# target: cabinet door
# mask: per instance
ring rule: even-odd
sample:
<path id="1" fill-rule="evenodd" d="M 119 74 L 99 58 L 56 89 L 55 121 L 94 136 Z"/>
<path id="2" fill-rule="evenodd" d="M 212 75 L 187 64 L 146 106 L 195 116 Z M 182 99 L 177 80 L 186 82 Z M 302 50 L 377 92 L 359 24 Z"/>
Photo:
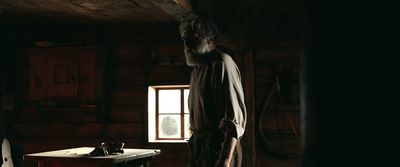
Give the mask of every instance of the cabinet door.
<path id="1" fill-rule="evenodd" d="M 82 100 L 94 100 L 96 96 L 97 85 L 96 80 L 96 55 L 94 51 L 89 49 L 87 50 L 81 50 L 79 54 L 78 61 L 78 95 L 81 99 Z"/>
<path id="2" fill-rule="evenodd" d="M 47 57 L 47 67 L 50 75 L 45 79 L 47 81 L 46 88 L 45 92 L 47 97 L 72 97 L 78 95 L 77 90 L 78 83 L 77 82 L 77 70 L 76 55 L 67 54 L 59 52 L 53 52 L 51 55 Z"/>
<path id="3" fill-rule="evenodd" d="M 30 85 L 30 97 L 37 100 L 66 100 L 70 99 L 77 100 L 94 100 L 96 96 L 96 63 L 96 55 L 94 50 L 89 48 L 49 48 L 51 49 L 32 50 L 30 53 L 31 72 Z"/>
<path id="4" fill-rule="evenodd" d="M 44 79 L 47 74 L 45 66 L 45 60 L 44 53 L 40 52 L 29 52 L 30 64 L 30 84 L 29 93 L 30 97 L 36 100 L 41 99 L 44 95 L 45 85 L 45 81 Z"/>
<path id="5" fill-rule="evenodd" d="M 36 99 L 59 98 L 70 97 L 77 96 L 77 70 L 76 55 L 70 54 L 57 50 L 52 50 L 48 51 L 44 51 L 36 52 L 30 55 L 31 61 L 31 88 L 30 92 L 32 97 Z"/>

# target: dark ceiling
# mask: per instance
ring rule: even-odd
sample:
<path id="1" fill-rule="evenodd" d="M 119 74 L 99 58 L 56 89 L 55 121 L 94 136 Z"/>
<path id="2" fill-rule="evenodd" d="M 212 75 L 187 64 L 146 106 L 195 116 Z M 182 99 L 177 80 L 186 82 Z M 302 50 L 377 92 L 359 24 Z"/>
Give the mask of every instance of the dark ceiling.
<path id="1" fill-rule="evenodd" d="M 171 23 L 179 19 L 179 15 L 185 15 L 189 12 L 199 15 L 213 18 L 222 24 L 234 25 L 253 30 L 263 29 L 266 26 L 283 28 L 290 25 L 297 24 L 299 11 L 298 0 L 220 0 L 216 1 L 210 0 L 67 0 L 0 0 L 0 18 L 3 22 L 20 23 L 22 22 L 40 24 L 38 23 L 47 23 L 50 21 L 89 24 L 103 23 L 114 24 L 127 24 L 131 25 L 146 24 L 156 24 Z"/>
<path id="2" fill-rule="evenodd" d="M 36 22 L 42 19 L 48 21 L 60 21 L 65 22 L 86 24 L 103 23 L 133 24 L 154 23 L 165 23 L 174 21 L 174 17 L 169 15 L 158 7 L 151 1 L 143 0 L 70 0 L 68 1 L 58 0 L 0 0 L 0 14 L 5 20 L 16 22 Z"/>
<path id="3" fill-rule="evenodd" d="M 177 24 L 178 20 L 196 15 L 213 19 L 218 25 L 222 33 L 243 40 L 243 36 L 250 36 L 254 39 L 261 38 L 281 38 L 287 36 L 298 36 L 299 27 L 299 0 L 191 0 L 67 0 L 0 0 L 0 20 L 3 25 L 14 26 L 25 25 L 25 27 L 31 27 L 43 25 L 50 26 L 78 25 L 105 26 L 125 26 L 166 25 Z"/>

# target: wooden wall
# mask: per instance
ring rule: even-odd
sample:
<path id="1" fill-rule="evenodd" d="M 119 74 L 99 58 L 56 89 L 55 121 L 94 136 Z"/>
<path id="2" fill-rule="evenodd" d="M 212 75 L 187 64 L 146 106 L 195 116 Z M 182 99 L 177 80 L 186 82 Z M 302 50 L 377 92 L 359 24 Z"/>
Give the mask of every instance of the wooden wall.
<path id="1" fill-rule="evenodd" d="M 18 101 L 18 106 L 15 110 L 5 113 L 15 154 L 16 165 L 34 166 L 32 162 L 22 162 L 22 154 L 58 149 L 83 146 L 97 146 L 103 141 L 125 142 L 125 147 L 148 148 L 158 148 L 162 150 L 162 154 L 152 161 L 152 166 L 185 166 L 187 157 L 186 144 L 148 144 L 147 139 L 147 122 L 146 118 L 147 98 L 147 86 L 151 84 L 189 84 L 190 70 L 184 62 L 183 48 L 177 34 L 177 29 L 173 28 L 169 29 L 165 32 L 159 29 L 144 28 L 133 30 L 109 30 L 100 32 L 90 31 L 86 33 L 62 31 L 63 33 L 55 31 L 40 35 L 44 39 L 59 35 L 61 39 L 49 46 L 39 48 L 33 44 L 28 43 L 35 41 L 35 34 L 29 36 L 33 39 L 26 39 L 28 44 L 21 44 L 16 50 L 17 66 L 6 69 L 15 72 L 16 83 L 14 87 L 19 91 L 14 93 Z M 42 56 L 56 56 L 80 51 L 82 47 L 96 54 L 96 60 L 94 65 L 83 61 L 79 66 L 79 70 L 86 68 L 95 70 L 94 79 L 90 80 L 90 86 L 82 89 L 84 90 L 93 89 L 97 91 L 94 95 L 83 98 L 81 93 L 68 97 L 48 97 L 52 92 L 48 91 L 46 96 L 37 96 L 32 89 L 32 78 L 38 74 L 32 73 L 32 51 L 39 51 Z M 65 92 L 73 92 L 75 88 L 66 88 Z M 38 67 L 46 63 L 38 63 Z M 45 68 L 41 73 L 47 72 Z M 43 62 L 48 60 L 37 60 Z M 52 73 L 47 76 L 51 77 Z"/>
<path id="2" fill-rule="evenodd" d="M 8 68 L 15 83 L 13 87 L 15 102 L 14 110 L 5 112 L 9 134 L 11 138 L 17 165 L 33 166 L 32 162 L 22 162 L 22 154 L 58 149 L 83 146 L 97 146 L 103 141 L 121 141 L 126 143 L 125 147 L 156 148 L 162 149 L 162 153 L 151 162 L 151 166 L 187 166 L 187 149 L 185 144 L 148 144 L 147 139 L 147 122 L 146 118 L 147 96 L 147 86 L 153 84 L 189 84 L 190 69 L 186 66 L 181 42 L 175 25 L 160 27 L 149 27 L 126 29 L 87 29 L 26 31 L 21 30 L 20 37 L 12 53 L 15 57 L 15 66 Z M 261 106 L 265 103 L 265 94 L 269 93 L 273 84 L 273 78 L 272 71 L 278 71 L 283 82 L 282 90 L 286 91 L 284 95 L 284 104 L 275 100 L 276 107 L 286 109 L 284 113 L 277 110 L 269 110 L 264 113 L 262 127 L 273 144 L 280 143 L 281 135 L 285 135 L 284 143 L 292 154 L 298 150 L 298 136 L 293 133 L 293 127 L 299 131 L 299 116 L 297 87 L 298 63 L 299 45 L 295 39 L 275 41 L 261 40 L 255 42 L 253 57 L 254 67 L 247 67 L 243 55 L 232 55 L 242 72 L 242 78 L 247 79 L 244 68 L 253 69 L 254 73 L 254 81 L 243 81 L 245 86 L 249 83 L 254 83 L 255 117 L 260 111 Z M 28 52 L 37 49 L 33 41 L 52 40 L 54 45 L 40 49 L 65 48 L 71 51 L 75 51 L 82 47 L 91 49 L 96 55 L 95 76 L 93 83 L 96 91 L 95 96 L 84 99 L 80 97 L 57 100 L 48 99 L 42 100 L 35 99 L 29 94 L 31 85 L 31 59 Z M 292 157 L 288 159 L 276 158 L 266 152 L 258 139 L 256 143 L 256 166 L 267 166 L 297 165 L 297 159 Z M 54 107 L 42 107 L 49 102 L 55 102 Z M 276 121 L 280 121 L 280 127 L 276 126 Z M 254 125 L 258 122 L 247 122 Z M 289 122 L 288 117 L 292 121 L 293 125 Z"/>
<path id="3" fill-rule="evenodd" d="M 293 36 L 283 38 L 272 38 L 268 40 L 255 40 L 254 49 L 254 76 L 256 119 L 256 146 L 256 166 L 268 166 L 291 167 L 300 166 L 300 124 L 299 85 L 300 65 L 299 67 L 300 49 L 299 40 Z M 262 140 L 260 134 L 262 133 L 266 140 Z"/>

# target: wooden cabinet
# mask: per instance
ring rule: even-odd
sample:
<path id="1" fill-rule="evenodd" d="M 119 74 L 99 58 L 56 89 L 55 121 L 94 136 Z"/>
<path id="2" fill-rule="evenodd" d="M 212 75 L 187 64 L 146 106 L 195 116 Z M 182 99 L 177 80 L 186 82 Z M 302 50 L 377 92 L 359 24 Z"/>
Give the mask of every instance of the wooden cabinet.
<path id="1" fill-rule="evenodd" d="M 88 100 L 93 100 L 96 96 L 96 55 L 93 48 L 71 47 L 64 48 L 56 48 L 34 49 L 27 50 L 30 58 L 30 85 L 29 94 L 32 99 L 37 100 L 63 100 L 67 99 Z"/>

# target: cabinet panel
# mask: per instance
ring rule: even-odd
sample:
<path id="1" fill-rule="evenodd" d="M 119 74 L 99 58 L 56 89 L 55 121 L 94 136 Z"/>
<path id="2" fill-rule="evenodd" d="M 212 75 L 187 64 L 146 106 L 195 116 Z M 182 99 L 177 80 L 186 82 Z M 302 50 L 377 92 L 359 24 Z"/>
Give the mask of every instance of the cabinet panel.
<path id="1" fill-rule="evenodd" d="M 97 84 L 96 83 L 96 57 L 95 52 L 94 52 L 90 50 L 86 50 L 81 52 L 80 52 L 78 60 L 79 60 L 78 65 L 79 70 L 78 71 L 79 78 L 78 79 L 78 95 L 84 100 L 90 100 L 95 98 L 93 97 L 96 97 Z"/>
<path id="2" fill-rule="evenodd" d="M 44 86 L 45 88 L 45 96 L 54 98 L 55 97 L 70 97 L 77 96 L 77 83 L 76 79 L 77 73 L 76 55 L 67 55 L 63 53 L 56 53 L 58 52 L 50 54 L 52 55 L 47 56 L 47 63 L 45 67 L 48 72 L 49 76 L 44 76 L 42 79 L 46 81 Z"/>
<path id="3" fill-rule="evenodd" d="M 30 78 L 30 97 L 36 100 L 46 100 L 51 99 L 51 100 L 75 98 L 79 100 L 90 100 L 95 98 L 96 84 L 96 75 L 95 71 L 96 67 L 96 56 L 94 51 L 90 49 L 72 48 L 51 48 L 47 49 L 38 49 L 29 51 L 31 67 Z"/>

